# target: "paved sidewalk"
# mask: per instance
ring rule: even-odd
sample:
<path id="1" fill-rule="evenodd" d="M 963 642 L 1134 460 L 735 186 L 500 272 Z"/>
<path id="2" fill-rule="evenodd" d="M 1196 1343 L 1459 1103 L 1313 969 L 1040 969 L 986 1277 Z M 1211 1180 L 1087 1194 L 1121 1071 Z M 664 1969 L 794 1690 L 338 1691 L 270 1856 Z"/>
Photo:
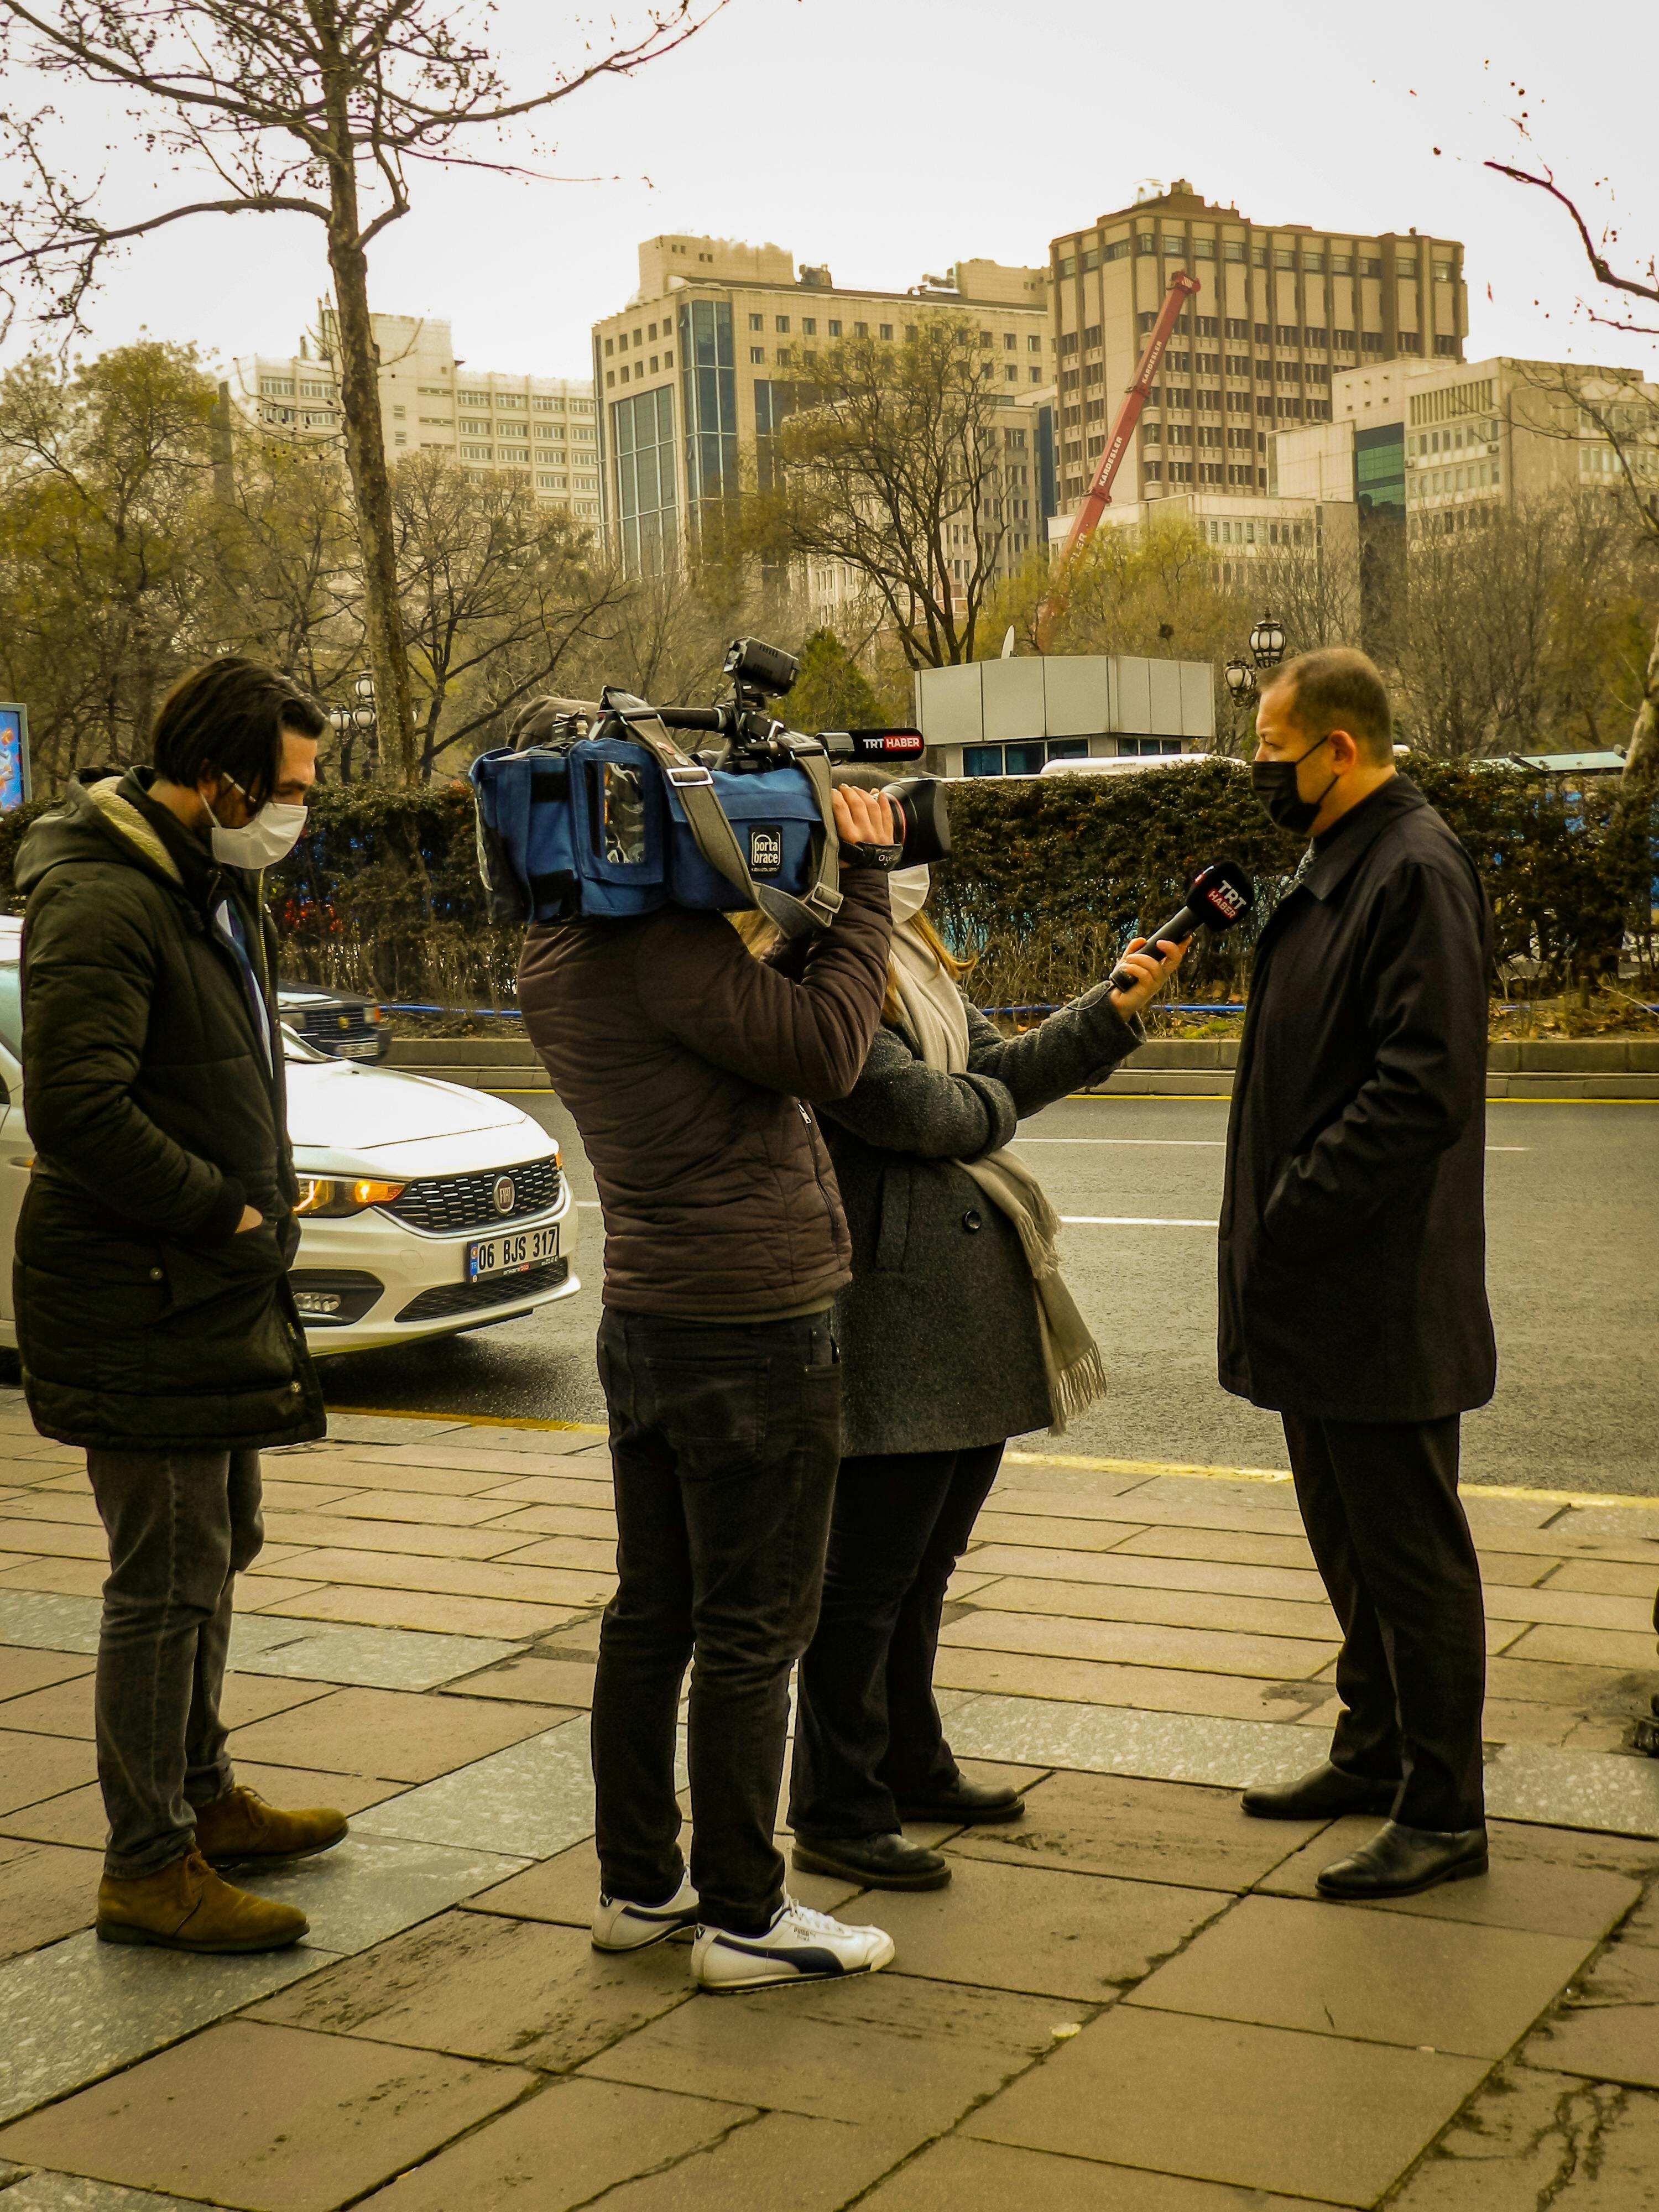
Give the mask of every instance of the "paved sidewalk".
<path id="1" fill-rule="evenodd" d="M 690 1994 L 683 1946 L 602 1961 L 585 1937 L 595 1883 L 586 1710 L 612 1542 L 606 1455 L 595 1431 L 338 1415 L 329 1443 L 267 1458 L 268 1549 L 243 1584 L 229 1696 L 240 1776 L 276 1799 L 344 1804 L 354 1832 L 337 1852 L 257 1884 L 305 1905 L 313 1933 L 295 1953 L 217 1962 L 97 1946 L 88 1929 L 103 1828 L 93 1766 L 90 1687 L 103 1546 L 78 1455 L 36 1437 L 15 1394 L 0 1394 L 0 2212 L 147 2212 L 198 2203 L 294 2212 L 368 2203 L 396 2212 L 559 2212 L 602 2201 L 610 2212 L 932 2212 L 1038 2201 L 1059 2212 L 1202 2212 L 1392 2200 L 1415 2212 L 1610 2212 L 1659 2205 L 1659 1766 L 1623 1749 L 1654 1679 L 1650 1603 L 1659 1573 L 1659 1503 L 1472 1492 L 1490 1618 L 1492 1875 L 1389 1908 L 1319 1904 L 1312 1877 L 1364 1827 L 1246 1821 L 1237 1789 L 1313 1763 L 1330 1721 L 1335 1633 L 1284 1480 L 1015 1453 L 954 1588 L 939 1678 L 957 1751 L 1029 1783 L 1029 1818 L 1001 1830 L 936 1832 L 955 1869 L 944 1893 L 875 1897 L 798 1877 L 805 1900 L 889 1927 L 896 1966 L 860 1983 L 722 2000 Z"/>

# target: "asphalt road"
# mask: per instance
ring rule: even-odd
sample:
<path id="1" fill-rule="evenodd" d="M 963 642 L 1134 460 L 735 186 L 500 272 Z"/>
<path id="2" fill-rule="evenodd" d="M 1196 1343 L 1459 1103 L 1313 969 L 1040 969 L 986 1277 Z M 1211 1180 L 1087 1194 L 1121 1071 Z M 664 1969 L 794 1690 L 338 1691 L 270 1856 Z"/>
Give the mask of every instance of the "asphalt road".
<path id="1" fill-rule="evenodd" d="M 1496 1400 L 1465 1422 L 1464 1473 L 1472 1482 L 1659 1494 L 1659 1104 L 1496 1103 L 1489 1109 L 1488 1199 L 1491 1293 L 1501 1356 Z M 1287 1463 L 1277 1419 L 1223 1393 L 1214 1377 L 1214 1223 L 1219 1207 L 1226 1103 L 1110 1097 L 1065 1100 L 1024 1125 L 1021 1139 L 1062 1216 L 1073 1216 L 1062 1247 L 1067 1280 L 1108 1354 L 1113 1393 L 1054 1449 L 1087 1455 L 1200 1464 L 1279 1468 Z M 568 1116 L 556 1101 L 529 1093 L 518 1100 L 560 1136 L 580 1201 L 580 1293 L 527 1320 L 430 1345 L 331 1360 L 325 1370 L 329 1398 L 338 1406 L 592 1421 L 604 1419 L 592 1359 L 602 1234 L 590 1176 Z"/>

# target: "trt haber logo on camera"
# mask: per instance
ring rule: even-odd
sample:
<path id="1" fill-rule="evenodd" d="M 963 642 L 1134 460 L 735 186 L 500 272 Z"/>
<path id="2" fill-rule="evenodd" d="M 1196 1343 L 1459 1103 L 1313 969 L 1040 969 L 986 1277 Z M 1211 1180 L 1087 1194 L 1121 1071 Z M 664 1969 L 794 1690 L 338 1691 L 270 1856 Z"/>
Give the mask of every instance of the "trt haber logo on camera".
<path id="1" fill-rule="evenodd" d="M 752 876 L 775 876 L 781 872 L 784 858 L 783 836 L 780 826 L 755 824 L 750 826 L 749 833 L 749 867 Z"/>

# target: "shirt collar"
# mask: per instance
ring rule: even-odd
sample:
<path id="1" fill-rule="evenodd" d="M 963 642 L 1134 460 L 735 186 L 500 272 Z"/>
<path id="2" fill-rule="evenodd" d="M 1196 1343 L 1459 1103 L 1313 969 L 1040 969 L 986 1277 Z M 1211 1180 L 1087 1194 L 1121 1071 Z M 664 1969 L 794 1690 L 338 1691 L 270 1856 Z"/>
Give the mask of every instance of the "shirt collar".
<path id="1" fill-rule="evenodd" d="M 1313 842 L 1311 862 L 1298 874 L 1300 885 L 1318 899 L 1327 899 L 1340 885 L 1392 820 L 1427 804 L 1416 786 L 1398 772 L 1343 816 Z"/>

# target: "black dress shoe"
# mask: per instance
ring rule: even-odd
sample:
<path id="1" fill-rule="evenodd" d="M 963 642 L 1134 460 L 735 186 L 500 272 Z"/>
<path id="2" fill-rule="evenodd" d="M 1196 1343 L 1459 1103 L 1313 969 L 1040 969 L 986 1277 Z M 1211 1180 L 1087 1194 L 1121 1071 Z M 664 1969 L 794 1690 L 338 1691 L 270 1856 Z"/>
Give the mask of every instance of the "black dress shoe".
<path id="1" fill-rule="evenodd" d="M 962 1824 L 1012 1821 L 1024 1816 L 1025 1807 L 1020 1790 L 1011 1785 L 977 1784 L 959 1773 L 952 1784 L 932 1791 L 927 1797 L 902 1798 L 897 1805 L 901 1819 L 908 1820 Z"/>
<path id="2" fill-rule="evenodd" d="M 1445 1882 L 1486 1874 L 1488 1869 L 1488 1840 L 1485 1825 L 1462 1831 L 1441 1832 L 1419 1829 L 1391 1820 L 1352 1855 L 1324 1869 L 1316 1878 L 1316 1888 L 1322 1898 L 1362 1900 L 1412 1895 Z"/>
<path id="3" fill-rule="evenodd" d="M 796 1869 L 855 1881 L 862 1887 L 908 1891 L 931 1890 L 945 1887 L 952 1877 L 951 1865 L 940 1853 L 908 1842 L 901 1835 L 893 1832 L 848 1838 L 797 1838 L 793 1850 L 793 1863 Z"/>
<path id="4" fill-rule="evenodd" d="M 1399 1780 L 1379 1780 L 1352 1774 L 1327 1761 L 1304 1777 L 1288 1784 L 1257 1785 L 1244 1790 L 1240 1802 L 1244 1813 L 1257 1818 L 1290 1820 L 1328 1819 L 1358 1814 L 1390 1812 L 1400 1787 Z"/>

